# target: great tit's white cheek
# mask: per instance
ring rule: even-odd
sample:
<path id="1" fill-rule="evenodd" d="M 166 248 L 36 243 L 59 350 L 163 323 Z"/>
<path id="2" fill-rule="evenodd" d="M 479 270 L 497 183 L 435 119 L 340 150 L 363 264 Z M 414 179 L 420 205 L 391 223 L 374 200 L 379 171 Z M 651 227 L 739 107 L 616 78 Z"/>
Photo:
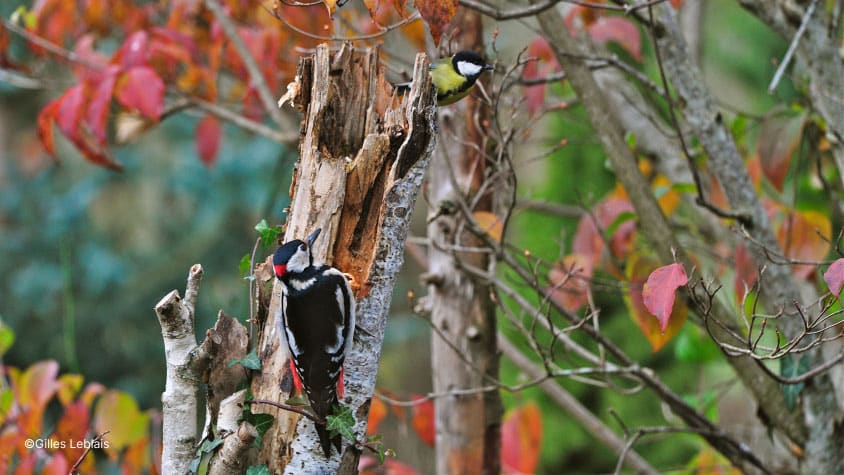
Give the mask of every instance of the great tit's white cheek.
<path id="1" fill-rule="evenodd" d="M 466 77 L 470 77 L 478 75 L 481 71 L 484 66 L 480 65 L 466 61 L 458 61 L 457 66 L 458 72 L 462 75 Z"/>

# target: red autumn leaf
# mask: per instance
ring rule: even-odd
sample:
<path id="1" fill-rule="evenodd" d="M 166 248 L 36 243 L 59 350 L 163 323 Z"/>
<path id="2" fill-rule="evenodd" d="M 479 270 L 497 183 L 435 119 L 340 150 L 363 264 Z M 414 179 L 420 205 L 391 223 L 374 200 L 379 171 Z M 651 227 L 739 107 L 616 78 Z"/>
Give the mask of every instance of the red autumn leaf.
<path id="1" fill-rule="evenodd" d="M 582 254 L 590 258 L 595 265 L 603 261 L 605 270 L 612 272 L 617 272 L 611 260 L 604 257 L 605 241 L 600 232 L 614 231 L 609 239 L 612 252 L 615 257 L 622 258 L 627 254 L 632 244 L 635 231 L 635 220 L 631 217 L 635 210 L 627 197 L 622 196 L 615 192 L 605 198 L 595 206 L 590 214 L 584 214 L 578 224 L 572 246 L 573 253 Z M 624 215 L 632 218 L 620 222 L 616 221 L 623 219 Z M 613 229 L 609 229 L 614 223 L 618 226 Z M 601 231 L 596 226 L 596 221 Z"/>
<path id="2" fill-rule="evenodd" d="M 74 69 L 75 73 L 80 80 L 84 80 L 90 77 L 94 77 L 100 74 L 99 71 L 88 66 L 88 64 L 98 65 L 104 68 L 108 63 L 108 58 L 101 53 L 95 50 L 94 45 L 96 38 L 95 34 L 86 34 L 79 39 L 76 43 L 73 51 L 80 61 L 70 64 Z"/>
<path id="3" fill-rule="evenodd" d="M 688 283 L 688 277 L 682 265 L 678 263 L 672 264 L 660 267 L 653 271 L 648 278 L 644 286 L 642 295 L 644 304 L 648 310 L 652 314 L 657 318 L 660 324 L 661 331 L 665 331 L 668 325 L 674 304 L 677 289 Z"/>
<path id="4" fill-rule="evenodd" d="M 89 409 L 82 400 L 67 404 L 64 412 L 58 422 L 55 430 L 51 437 L 54 440 L 58 442 L 65 441 L 80 441 L 84 440 L 87 432 L 90 416 Z M 66 459 L 77 461 L 84 451 L 84 447 L 78 447 L 70 445 L 66 443 L 62 450 Z"/>
<path id="5" fill-rule="evenodd" d="M 440 38 L 443 33 L 455 14 L 459 0 L 415 0 L 415 5 L 423 19 L 429 27 L 435 45 L 439 45 Z"/>
<path id="6" fill-rule="evenodd" d="M 382 465 L 374 456 L 368 455 L 364 455 L 360 457 L 358 469 L 360 475 L 417 475 L 419 472 L 413 468 L 392 458 L 387 458 Z"/>
<path id="7" fill-rule="evenodd" d="M 157 121 L 163 111 L 165 86 L 163 81 L 152 68 L 145 66 L 139 66 L 127 70 L 120 76 L 116 89 L 117 93 L 116 98 L 122 105 L 131 110 L 136 110 L 148 118 Z"/>
<path id="8" fill-rule="evenodd" d="M 816 262 L 825 258 L 830 248 L 831 224 L 827 215 L 814 211 L 805 211 L 789 210 L 788 214 L 777 231 L 777 238 L 787 258 L 803 261 Z M 798 278 L 806 279 L 813 274 L 816 266 L 809 264 L 794 264 L 791 272 Z"/>
<path id="9" fill-rule="evenodd" d="M 57 159 L 53 131 L 53 127 L 61 102 L 59 98 L 47 104 L 39 113 L 37 119 L 37 134 L 45 150 L 53 159 Z"/>
<path id="10" fill-rule="evenodd" d="M 513 409 L 505 415 L 501 429 L 501 461 L 503 474 L 526 474 L 535 473 L 538 466 L 542 435 L 542 417 L 538 406 L 532 401 L 523 406 Z"/>
<path id="11" fill-rule="evenodd" d="M 38 454 L 35 452 L 28 452 L 20 461 L 15 468 L 14 475 L 31 475 L 35 473 L 35 469 L 37 464 L 37 460 Z"/>
<path id="12" fill-rule="evenodd" d="M 369 412 L 366 431 L 367 435 L 372 435 L 376 434 L 379 426 L 382 421 L 386 416 L 388 412 L 387 406 L 379 397 L 372 397 Z"/>
<path id="13" fill-rule="evenodd" d="M 782 191 L 785 178 L 790 167 L 791 160 L 794 153 L 801 141 L 803 128 L 806 122 L 807 114 L 803 112 L 795 112 L 789 109 L 776 108 L 767 115 L 762 123 L 758 139 L 757 151 L 761 164 L 763 173 L 779 191 Z"/>
<path id="14" fill-rule="evenodd" d="M 206 166 L 210 166 L 215 163 L 219 149 L 222 135 L 221 125 L 218 119 L 214 116 L 208 115 L 199 122 L 196 129 L 196 142 L 198 155 L 202 161 Z"/>
<path id="15" fill-rule="evenodd" d="M 66 458 L 60 451 L 54 454 L 45 465 L 40 469 L 39 475 L 65 475 L 69 473 L 69 469 L 70 467 Z"/>
<path id="16" fill-rule="evenodd" d="M 83 84 L 77 84 L 66 91 L 59 99 L 60 103 L 56 117 L 56 122 L 64 135 L 73 141 L 78 140 L 80 132 L 81 119 L 85 110 L 86 102 L 86 92 Z"/>
<path id="17" fill-rule="evenodd" d="M 149 35 L 145 30 L 136 31 L 129 35 L 112 58 L 112 63 L 121 65 L 125 69 L 129 69 L 148 65 L 149 51 L 148 47 L 149 43 Z"/>
<path id="18" fill-rule="evenodd" d="M 842 286 L 844 283 L 844 258 L 839 258 L 831 264 L 823 276 L 824 279 L 831 293 L 838 297 L 839 297 Z"/>
<path id="19" fill-rule="evenodd" d="M 744 299 L 745 291 L 751 288 L 757 280 L 758 276 L 756 267 L 752 257 L 746 247 L 740 244 L 736 248 L 734 260 L 735 275 L 734 282 L 734 288 L 738 302 Z"/>
<path id="20" fill-rule="evenodd" d="M 414 396 L 413 401 L 422 401 L 412 406 L 412 419 L 411 423 L 418 436 L 428 445 L 433 447 L 435 442 L 435 414 L 433 402 L 429 399 L 424 399 L 420 396 Z"/>
<path id="21" fill-rule="evenodd" d="M 629 291 L 624 297 L 625 304 L 629 307 L 631 317 L 639 327 L 651 346 L 654 352 L 658 351 L 678 333 L 687 317 L 688 309 L 681 300 L 675 304 L 667 326 L 663 331 L 658 320 L 649 312 L 643 301 L 643 289 L 644 283 L 653 270 L 657 267 L 656 263 L 653 259 L 635 253 L 628 260 L 625 273 L 629 281 Z"/>
<path id="22" fill-rule="evenodd" d="M 58 387 L 56 380 L 59 368 L 58 362 L 52 360 L 37 362 L 23 372 L 18 380 L 18 394 L 17 401 L 23 407 L 44 407 L 53 396 Z"/>
<path id="23" fill-rule="evenodd" d="M 568 311 L 575 312 L 581 308 L 587 301 L 587 293 L 593 273 L 593 262 L 590 257 L 580 254 L 571 254 L 566 256 L 549 271 L 549 279 L 551 298 Z"/>
<path id="24" fill-rule="evenodd" d="M 561 71 L 561 68 L 554 55 L 547 41 L 543 36 L 539 35 L 528 45 L 527 55 L 537 60 L 527 62 L 523 71 L 522 77 L 526 80 L 540 79 L 545 77 L 553 72 Z M 543 105 L 545 101 L 546 84 L 540 84 L 525 87 L 525 93 L 528 110 L 533 113 L 539 110 Z"/>
<path id="25" fill-rule="evenodd" d="M 615 16 L 599 17 L 597 20 L 588 26 L 588 32 L 592 39 L 598 42 L 603 43 L 610 41 L 616 42 L 634 58 L 638 61 L 642 61 L 641 42 L 641 35 L 639 30 L 634 23 L 626 18 Z"/>
<path id="26" fill-rule="evenodd" d="M 108 68 L 94 88 L 86 113 L 85 121 L 98 144 L 102 145 L 106 145 L 107 120 L 116 79 L 120 69 L 118 66 L 111 65 Z"/>

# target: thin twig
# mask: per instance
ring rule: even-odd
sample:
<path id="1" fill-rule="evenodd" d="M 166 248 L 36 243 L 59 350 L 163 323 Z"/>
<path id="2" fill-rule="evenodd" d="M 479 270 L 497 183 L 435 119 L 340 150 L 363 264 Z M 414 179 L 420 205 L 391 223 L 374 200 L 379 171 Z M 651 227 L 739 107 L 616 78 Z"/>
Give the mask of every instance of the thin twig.
<path id="1" fill-rule="evenodd" d="M 264 109 L 270 116 L 275 124 L 280 127 L 285 128 L 289 125 L 280 111 L 264 76 L 256 61 L 238 32 L 234 23 L 218 0 L 205 0 L 205 5 L 211 10 L 220 26 L 228 38 L 244 65 L 249 75 L 251 84 L 257 92 L 260 101 Z"/>
<path id="2" fill-rule="evenodd" d="M 69 475 L 78 475 L 79 473 L 78 469 L 81 464 L 91 450 L 93 448 L 98 445 L 97 443 L 101 441 L 105 435 L 106 435 L 111 431 L 107 430 L 97 435 L 94 439 L 92 439 L 90 444 L 85 444 L 87 445 L 84 451 L 69 470 Z"/>
<path id="3" fill-rule="evenodd" d="M 793 55 L 799 43 L 801 38 L 804 33 L 818 3 L 818 0 L 812 0 L 803 16 L 801 23 L 784 56 L 773 77 L 768 89 L 768 93 L 773 93 L 777 86 L 785 70 L 790 63 Z"/>

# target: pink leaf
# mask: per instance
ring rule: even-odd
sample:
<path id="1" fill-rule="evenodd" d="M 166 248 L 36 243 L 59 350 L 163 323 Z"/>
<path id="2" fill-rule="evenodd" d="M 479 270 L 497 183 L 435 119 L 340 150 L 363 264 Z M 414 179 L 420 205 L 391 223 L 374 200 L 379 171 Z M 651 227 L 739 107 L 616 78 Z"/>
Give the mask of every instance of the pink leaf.
<path id="1" fill-rule="evenodd" d="M 668 325 L 675 299 L 675 293 L 678 288 L 688 283 L 688 277 L 682 265 L 677 263 L 660 267 L 656 269 L 651 273 L 646 282 L 643 289 L 643 302 L 648 311 L 656 317 L 660 324 L 661 331 L 664 332 Z"/>
<path id="2" fill-rule="evenodd" d="M 100 145 L 105 145 L 106 141 L 107 120 L 115 83 L 120 67 L 112 65 L 108 67 L 100 81 L 95 87 L 86 114 L 85 121 L 94 137 Z"/>
<path id="3" fill-rule="evenodd" d="M 221 139 L 221 126 L 219 121 L 216 117 L 208 115 L 198 123 L 196 130 L 196 139 L 197 151 L 201 160 L 205 165 L 209 166 L 213 165 L 217 157 Z"/>
<path id="4" fill-rule="evenodd" d="M 60 129 L 65 136 L 72 140 L 77 140 L 79 136 L 79 128 L 80 122 L 85 106 L 85 87 L 81 84 L 77 84 L 65 92 L 59 100 L 58 112 L 56 116 L 56 121 Z"/>
<path id="5" fill-rule="evenodd" d="M 149 37 L 145 31 L 141 30 L 135 32 L 128 36 L 120 48 L 115 54 L 112 59 L 112 63 L 119 64 L 127 69 L 147 65 L 149 53 L 148 49 Z"/>
<path id="6" fill-rule="evenodd" d="M 117 100 L 127 108 L 137 110 L 143 115 L 153 120 L 158 120 L 163 111 L 165 86 L 163 81 L 152 68 L 145 66 L 138 66 L 130 69 L 123 74 L 118 83 L 117 90 Z"/>
<path id="7" fill-rule="evenodd" d="M 636 25 L 626 18 L 615 16 L 599 17 L 594 23 L 589 25 L 588 30 L 589 34 L 595 41 L 603 43 L 609 41 L 613 41 L 617 43 L 638 61 L 642 61 L 641 48 L 641 38 L 640 33 Z"/>
<path id="8" fill-rule="evenodd" d="M 823 276 L 824 280 L 827 284 L 831 292 L 837 297 L 839 297 L 842 286 L 844 283 L 844 258 L 839 258 L 831 264 Z"/>

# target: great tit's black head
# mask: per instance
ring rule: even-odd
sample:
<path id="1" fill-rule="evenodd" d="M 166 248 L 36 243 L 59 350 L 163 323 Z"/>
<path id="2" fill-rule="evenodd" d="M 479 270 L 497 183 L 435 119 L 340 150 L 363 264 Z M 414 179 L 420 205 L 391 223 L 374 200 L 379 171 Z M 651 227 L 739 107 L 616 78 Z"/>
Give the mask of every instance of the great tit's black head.
<path id="1" fill-rule="evenodd" d="M 460 51 L 452 56 L 452 64 L 455 70 L 461 75 L 471 80 L 477 79 L 484 70 L 490 70 L 494 68 L 491 65 L 487 64 L 485 60 L 479 55 L 471 51 Z"/>
<path id="2" fill-rule="evenodd" d="M 275 274 L 279 279 L 289 272 L 299 273 L 303 271 L 314 263 L 311 251 L 311 247 L 320 233 L 321 229 L 316 229 L 311 235 L 306 238 L 306 242 L 298 239 L 287 242 L 277 249 L 273 256 L 273 266 Z"/>

